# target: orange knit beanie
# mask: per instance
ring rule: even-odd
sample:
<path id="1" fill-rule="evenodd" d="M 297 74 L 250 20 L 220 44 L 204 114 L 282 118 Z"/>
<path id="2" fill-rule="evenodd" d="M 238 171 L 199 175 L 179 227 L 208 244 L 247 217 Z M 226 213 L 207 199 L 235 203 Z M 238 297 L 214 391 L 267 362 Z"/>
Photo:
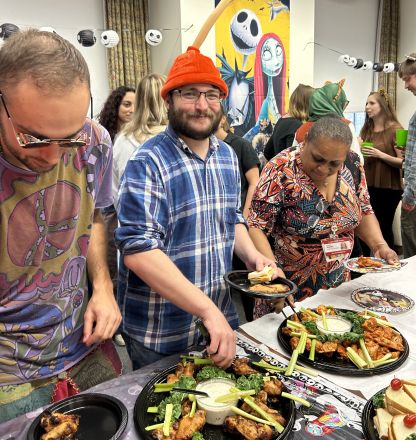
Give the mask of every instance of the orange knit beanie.
<path id="1" fill-rule="evenodd" d="M 228 92 L 228 88 L 226 84 L 222 79 L 218 70 L 210 58 L 201 54 L 198 48 L 190 46 L 187 51 L 176 58 L 170 70 L 166 81 L 161 91 L 162 98 L 165 99 L 169 91 L 173 90 L 180 87 L 191 84 L 210 84 L 217 87 L 227 96 Z"/>

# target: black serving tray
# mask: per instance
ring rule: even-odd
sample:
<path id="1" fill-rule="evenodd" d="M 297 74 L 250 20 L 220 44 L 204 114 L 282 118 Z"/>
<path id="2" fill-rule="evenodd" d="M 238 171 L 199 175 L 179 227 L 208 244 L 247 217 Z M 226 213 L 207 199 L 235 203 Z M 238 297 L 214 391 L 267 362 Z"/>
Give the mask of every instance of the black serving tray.
<path id="1" fill-rule="evenodd" d="M 347 376 L 369 376 L 387 373 L 393 371 L 403 364 L 409 355 L 409 346 L 402 334 L 404 347 L 404 351 L 398 359 L 394 362 L 373 368 L 368 368 L 358 369 L 353 363 L 333 358 L 329 359 L 316 353 L 314 362 L 308 358 L 309 353 L 299 354 L 298 359 L 301 362 L 309 365 L 318 370 L 323 370 L 335 374 Z M 292 351 L 290 344 L 290 336 L 282 334 L 282 329 L 287 326 L 287 319 L 285 319 L 278 328 L 277 335 L 278 340 L 286 351 L 291 355 Z M 344 312 L 351 311 L 357 314 L 357 310 L 335 309 Z"/>

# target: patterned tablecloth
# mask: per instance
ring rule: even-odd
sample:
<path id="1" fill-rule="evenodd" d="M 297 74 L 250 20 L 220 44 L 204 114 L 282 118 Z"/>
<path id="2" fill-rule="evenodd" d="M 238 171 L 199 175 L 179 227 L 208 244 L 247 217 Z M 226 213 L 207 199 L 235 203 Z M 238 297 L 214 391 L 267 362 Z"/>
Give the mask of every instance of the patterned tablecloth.
<path id="1" fill-rule="evenodd" d="M 397 370 L 391 373 L 373 377 L 346 377 L 320 372 L 318 378 L 295 372 L 292 378 L 282 378 L 292 393 L 305 397 L 312 402 L 311 408 L 298 408 L 295 426 L 289 438 L 298 440 L 315 437 L 324 437 L 328 439 L 362 439 L 361 414 L 365 401 L 360 395 L 368 399 L 377 391 L 387 385 L 392 376 L 409 377 L 415 378 L 416 342 L 415 333 L 416 311 L 414 307 L 406 313 L 388 316 L 406 338 L 410 347 L 410 355 L 406 362 Z M 334 289 L 319 292 L 316 296 L 301 303 L 306 307 L 314 307 L 320 304 L 330 304 L 336 307 L 355 309 L 360 309 L 351 299 L 351 294 L 355 289 L 366 286 L 389 289 L 409 296 L 416 300 L 416 256 L 408 260 L 408 264 L 398 271 L 381 274 L 368 274 Z M 134 404 L 144 385 L 157 374 L 178 361 L 178 356 L 171 356 L 151 365 L 97 386 L 87 391 L 111 395 L 121 400 L 128 409 L 129 421 L 121 440 L 135 440 L 141 438 L 135 429 L 133 417 Z M 269 357 L 270 363 L 282 366 L 287 366 L 288 357 L 277 341 L 277 330 L 284 317 L 280 314 L 269 314 L 256 321 L 242 325 L 238 334 L 238 355 L 253 354 Z M 40 409 L 0 425 L 0 440 L 24 440 L 32 422 L 42 410 Z M 286 313 L 292 313 L 287 308 Z"/>
<path id="2" fill-rule="evenodd" d="M 292 393 L 308 399 L 312 404 L 311 408 L 298 408 L 296 422 L 293 430 L 288 438 L 299 440 L 316 436 L 320 437 L 324 436 L 329 439 L 362 439 L 361 422 L 361 413 L 364 406 L 365 400 L 353 393 L 338 386 L 322 377 L 313 377 L 296 372 L 290 379 L 279 376 Z M 123 402 L 127 408 L 129 415 L 128 425 L 120 440 L 134 440 L 142 438 L 138 433 L 134 425 L 133 411 L 136 400 L 143 387 L 149 380 L 169 366 L 173 365 L 180 359 L 176 356 L 172 356 L 147 367 L 99 385 L 90 389 L 89 393 L 95 392 L 114 396 Z M 28 429 L 33 421 L 43 409 L 39 409 L 0 425 L 0 440 L 22 440 L 26 439 Z M 238 338 L 238 355 L 257 355 L 265 358 L 272 364 L 280 366 L 287 366 L 287 360 L 270 350 L 264 345 L 254 343 L 252 339 L 239 333 Z"/>

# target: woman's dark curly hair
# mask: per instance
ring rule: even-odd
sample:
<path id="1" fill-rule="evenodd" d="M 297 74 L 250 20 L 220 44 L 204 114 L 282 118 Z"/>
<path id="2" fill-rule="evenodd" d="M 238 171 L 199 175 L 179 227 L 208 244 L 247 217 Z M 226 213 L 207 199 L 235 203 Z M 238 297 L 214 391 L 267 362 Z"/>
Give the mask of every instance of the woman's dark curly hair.
<path id="1" fill-rule="evenodd" d="M 98 117 L 99 123 L 106 128 L 110 135 L 112 142 L 114 138 L 118 131 L 118 113 L 120 105 L 123 99 L 127 92 L 135 92 L 134 88 L 127 86 L 121 86 L 111 92 L 111 93 L 107 99 Z"/>

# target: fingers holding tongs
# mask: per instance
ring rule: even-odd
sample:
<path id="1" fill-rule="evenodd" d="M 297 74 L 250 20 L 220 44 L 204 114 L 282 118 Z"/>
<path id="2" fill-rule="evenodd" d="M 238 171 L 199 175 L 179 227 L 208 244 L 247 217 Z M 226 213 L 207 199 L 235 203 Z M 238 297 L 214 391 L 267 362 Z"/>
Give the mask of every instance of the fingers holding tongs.
<path id="1" fill-rule="evenodd" d="M 289 298 L 288 296 L 285 300 L 285 304 L 290 307 L 293 312 L 298 319 L 300 323 L 301 322 L 301 318 L 299 312 L 297 312 L 294 306 L 293 298 Z M 283 315 L 287 318 L 285 314 Z"/>

